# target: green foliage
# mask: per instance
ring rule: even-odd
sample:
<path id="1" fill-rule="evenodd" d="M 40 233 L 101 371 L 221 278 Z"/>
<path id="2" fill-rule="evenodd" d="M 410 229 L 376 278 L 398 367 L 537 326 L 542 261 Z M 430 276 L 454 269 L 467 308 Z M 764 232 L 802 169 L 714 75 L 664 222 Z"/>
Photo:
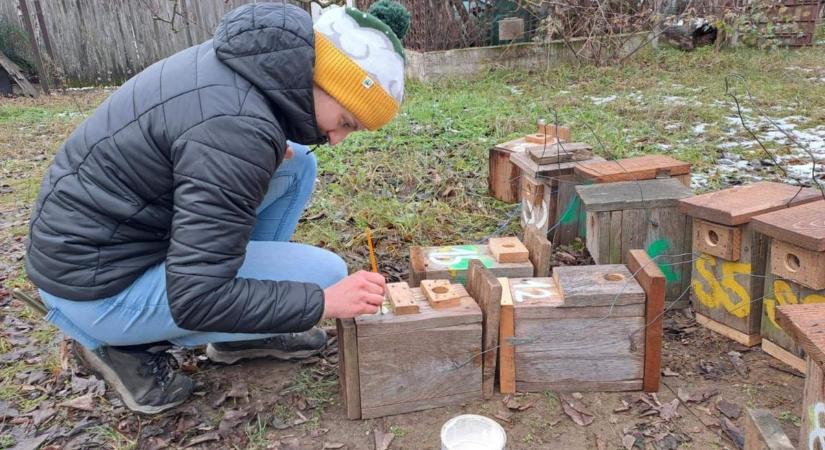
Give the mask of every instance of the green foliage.
<path id="1" fill-rule="evenodd" d="M 403 39 L 409 29 L 411 18 L 409 11 L 402 5 L 396 1 L 392 0 L 380 0 L 368 8 L 368 12 L 380 20 L 392 29 L 399 40 Z"/>
<path id="2" fill-rule="evenodd" d="M 4 16 L 0 16 L 0 51 L 21 68 L 26 74 L 30 75 L 35 73 L 34 65 L 29 61 L 33 60 L 30 53 L 28 41 L 24 32 L 15 24 L 11 22 Z"/>

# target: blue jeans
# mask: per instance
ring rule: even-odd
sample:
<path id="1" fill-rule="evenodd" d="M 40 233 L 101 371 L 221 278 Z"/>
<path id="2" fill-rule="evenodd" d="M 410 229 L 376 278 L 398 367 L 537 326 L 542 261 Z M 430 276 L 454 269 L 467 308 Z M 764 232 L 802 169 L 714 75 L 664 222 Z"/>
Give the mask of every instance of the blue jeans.
<path id="1" fill-rule="evenodd" d="M 115 296 L 93 301 L 74 301 L 56 297 L 40 290 L 40 295 L 49 310 L 46 319 L 85 347 L 93 349 L 103 345 L 118 346 L 136 345 L 167 340 L 177 345 L 191 347 L 213 342 L 238 341 L 268 337 L 272 334 L 201 332 L 182 329 L 175 324 L 171 314 L 167 297 L 164 263 L 160 263 L 149 269 L 126 289 Z M 309 153 L 307 147 L 291 143 L 295 153 L 293 158 L 284 162 L 275 173 L 262 203 L 257 211 L 257 222 L 248 245 L 246 257 L 238 273 L 239 277 L 267 280 L 287 280 L 316 283 L 324 289 L 347 276 L 347 267 L 342 259 L 329 251 L 306 245 L 288 242 L 311 195 L 316 177 L 317 163 L 314 155 Z"/>

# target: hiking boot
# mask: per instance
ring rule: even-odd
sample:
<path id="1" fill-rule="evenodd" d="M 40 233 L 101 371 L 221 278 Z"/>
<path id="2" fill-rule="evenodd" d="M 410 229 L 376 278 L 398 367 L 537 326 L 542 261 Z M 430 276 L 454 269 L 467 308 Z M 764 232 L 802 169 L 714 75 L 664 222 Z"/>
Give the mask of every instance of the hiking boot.
<path id="1" fill-rule="evenodd" d="M 207 345 L 206 353 L 211 361 L 226 364 L 232 364 L 240 360 L 245 359 L 268 357 L 284 360 L 302 359 L 320 353 L 326 346 L 326 332 L 320 328 L 314 327 L 306 332 L 277 334 L 269 338 L 255 340 L 215 343 Z"/>
<path id="2" fill-rule="evenodd" d="M 169 348 L 142 350 L 126 350 L 118 347 L 102 346 L 93 351 L 75 343 L 75 352 L 83 363 L 103 379 L 120 394 L 123 401 L 130 410 L 147 414 L 157 414 L 182 404 L 190 395 L 195 384 L 192 379 L 177 372 L 175 359 L 165 351 Z"/>

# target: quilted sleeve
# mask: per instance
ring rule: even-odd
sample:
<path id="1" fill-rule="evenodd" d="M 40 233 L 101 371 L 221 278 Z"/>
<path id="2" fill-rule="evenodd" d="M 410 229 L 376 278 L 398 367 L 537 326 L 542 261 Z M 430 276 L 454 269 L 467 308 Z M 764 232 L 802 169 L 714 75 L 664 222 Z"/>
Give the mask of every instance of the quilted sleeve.
<path id="1" fill-rule="evenodd" d="M 258 118 L 243 116 L 221 116 L 203 122 L 180 136 L 172 147 L 174 202 L 170 244 L 166 259 L 166 282 L 171 311 L 176 324 L 182 328 L 202 331 L 271 333 L 304 331 L 316 324 L 322 316 L 324 303 L 323 290 L 317 285 L 309 283 L 247 279 L 237 277 L 255 221 L 255 211 L 267 189 L 272 173 L 282 161 L 285 150 L 285 141 L 278 125 Z"/>

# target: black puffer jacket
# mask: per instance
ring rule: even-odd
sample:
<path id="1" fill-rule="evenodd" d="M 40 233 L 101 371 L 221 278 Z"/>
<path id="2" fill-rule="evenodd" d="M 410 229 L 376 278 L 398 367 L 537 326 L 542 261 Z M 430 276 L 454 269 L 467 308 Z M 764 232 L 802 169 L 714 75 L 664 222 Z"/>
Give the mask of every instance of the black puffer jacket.
<path id="1" fill-rule="evenodd" d="M 313 98 L 314 35 L 310 16 L 299 8 L 281 3 L 259 3 L 235 9 L 223 18 L 212 40 L 157 62 L 121 86 L 66 140 L 44 178 L 32 217 L 26 267 L 29 277 L 39 287 L 53 295 L 79 301 L 107 298 L 125 289 L 149 267 L 165 261 L 168 297 L 175 322 L 184 329 L 231 332 L 278 332 L 307 330 L 321 319 L 324 295 L 318 285 L 286 281 L 275 282 L 236 278 L 256 217 L 256 209 L 285 153 L 286 139 L 308 144 L 324 142 L 315 120 Z"/>

